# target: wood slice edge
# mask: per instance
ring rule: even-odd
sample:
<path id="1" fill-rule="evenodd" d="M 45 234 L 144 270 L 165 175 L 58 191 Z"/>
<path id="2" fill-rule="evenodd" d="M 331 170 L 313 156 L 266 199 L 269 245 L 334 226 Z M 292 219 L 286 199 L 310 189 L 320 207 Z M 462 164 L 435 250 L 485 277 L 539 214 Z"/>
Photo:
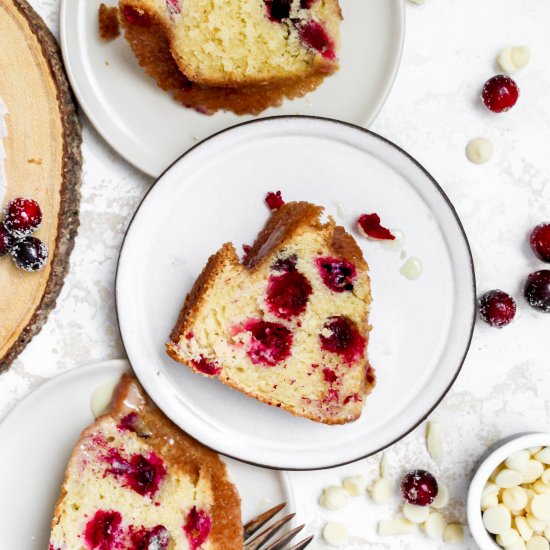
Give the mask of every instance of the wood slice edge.
<path id="1" fill-rule="evenodd" d="M 29 23 L 29 27 L 37 38 L 51 73 L 57 92 L 57 98 L 61 114 L 63 137 L 62 179 L 60 191 L 60 207 L 58 217 L 58 226 L 54 253 L 50 261 L 51 271 L 42 297 L 31 318 L 12 346 L 0 359 L 0 372 L 5 371 L 31 340 L 41 329 L 55 305 L 64 283 L 64 279 L 68 271 L 70 255 L 73 248 L 79 225 L 79 211 L 82 164 L 81 144 L 82 140 L 80 123 L 77 116 L 74 98 L 68 84 L 61 59 L 60 49 L 55 38 L 42 19 L 25 0 L 12 0 L 16 7 Z"/>

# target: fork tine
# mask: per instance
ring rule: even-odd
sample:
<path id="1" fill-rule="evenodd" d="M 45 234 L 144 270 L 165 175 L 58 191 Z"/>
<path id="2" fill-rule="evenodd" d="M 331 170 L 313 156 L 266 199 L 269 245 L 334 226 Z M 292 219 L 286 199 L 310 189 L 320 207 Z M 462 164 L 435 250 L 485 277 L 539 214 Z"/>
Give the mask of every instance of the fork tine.
<path id="1" fill-rule="evenodd" d="M 245 541 L 249 538 L 255 533 L 273 517 L 286 506 L 286 502 L 284 502 L 263 513 L 255 518 L 254 518 L 244 525 L 244 539 Z"/>
<path id="2" fill-rule="evenodd" d="M 314 538 L 314 535 L 311 535 L 311 536 L 305 539 L 297 544 L 288 550 L 302 550 L 308 546 Z"/>
<path id="3" fill-rule="evenodd" d="M 244 550 L 257 550 L 270 539 L 288 522 L 296 515 L 294 513 L 284 517 L 273 524 L 267 528 L 258 535 L 253 539 L 245 544 Z"/>
<path id="4" fill-rule="evenodd" d="M 283 550 L 287 543 L 289 543 L 304 527 L 304 525 L 300 525 L 284 535 L 276 541 L 264 549 L 267 550 Z"/>

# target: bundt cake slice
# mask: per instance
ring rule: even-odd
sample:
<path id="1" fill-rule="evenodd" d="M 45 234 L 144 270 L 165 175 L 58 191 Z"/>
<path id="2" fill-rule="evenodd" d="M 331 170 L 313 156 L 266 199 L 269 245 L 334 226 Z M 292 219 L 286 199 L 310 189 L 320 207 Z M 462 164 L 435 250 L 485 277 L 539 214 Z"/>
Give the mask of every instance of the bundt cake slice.
<path id="1" fill-rule="evenodd" d="M 224 383 L 270 405 L 282 408 L 294 414 L 328 424 L 339 424 L 353 421 L 360 416 L 365 399 L 375 384 L 374 373 L 367 360 L 368 314 L 371 300 L 368 267 L 355 240 L 331 219 L 325 225 L 319 221 L 323 208 L 304 202 L 291 202 L 281 206 L 274 212 L 248 253 L 245 262 L 241 263 L 232 244 L 225 244 L 209 261 L 188 295 L 167 347 L 169 356 L 206 376 L 217 377 Z"/>
<path id="2" fill-rule="evenodd" d="M 110 410 L 84 431 L 71 457 L 53 519 L 49 550 L 242 550 L 243 540 L 239 497 L 235 488 L 227 479 L 225 466 L 218 456 L 180 430 L 154 406 L 134 379 L 124 375 L 116 389 Z"/>
<path id="3" fill-rule="evenodd" d="M 306 78 L 318 73 L 328 74 L 338 69 L 337 55 L 341 14 L 338 0 L 209 0 L 119 0 L 122 21 L 129 25 L 149 25 L 152 19 L 159 21 L 170 44 L 171 53 L 184 75 L 195 83 L 211 86 L 234 87 L 268 84 Z"/>

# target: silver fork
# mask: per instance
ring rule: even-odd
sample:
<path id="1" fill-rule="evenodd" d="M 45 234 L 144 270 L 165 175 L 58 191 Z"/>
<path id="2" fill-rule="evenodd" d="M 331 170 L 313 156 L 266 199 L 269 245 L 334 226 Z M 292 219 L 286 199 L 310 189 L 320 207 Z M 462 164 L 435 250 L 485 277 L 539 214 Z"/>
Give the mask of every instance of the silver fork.
<path id="1" fill-rule="evenodd" d="M 286 506 L 286 503 L 282 503 L 265 512 L 248 522 L 244 527 L 244 550 L 275 550 L 283 550 L 304 527 L 304 525 L 300 525 L 282 536 L 268 546 L 262 546 L 273 538 L 284 525 L 294 518 L 295 514 L 293 513 L 282 518 L 271 525 L 252 538 L 258 531 Z M 314 537 L 313 534 L 287 550 L 302 550 L 307 547 Z"/>

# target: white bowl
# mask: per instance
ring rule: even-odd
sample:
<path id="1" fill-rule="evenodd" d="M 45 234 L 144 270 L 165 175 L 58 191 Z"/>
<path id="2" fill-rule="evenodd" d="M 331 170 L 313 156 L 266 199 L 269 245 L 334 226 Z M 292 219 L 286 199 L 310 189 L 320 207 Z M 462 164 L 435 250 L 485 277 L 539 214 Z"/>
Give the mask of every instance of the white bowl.
<path id="1" fill-rule="evenodd" d="M 488 449 L 481 459 L 479 465 L 470 485 L 467 503 L 467 519 L 472 536 L 482 550 L 497 550 L 502 548 L 496 542 L 493 536 L 485 528 L 482 521 L 482 514 L 480 505 L 482 492 L 485 485 L 494 469 L 511 455 L 521 450 L 539 446 L 550 446 L 550 433 L 529 432 L 510 436 L 498 442 Z"/>

